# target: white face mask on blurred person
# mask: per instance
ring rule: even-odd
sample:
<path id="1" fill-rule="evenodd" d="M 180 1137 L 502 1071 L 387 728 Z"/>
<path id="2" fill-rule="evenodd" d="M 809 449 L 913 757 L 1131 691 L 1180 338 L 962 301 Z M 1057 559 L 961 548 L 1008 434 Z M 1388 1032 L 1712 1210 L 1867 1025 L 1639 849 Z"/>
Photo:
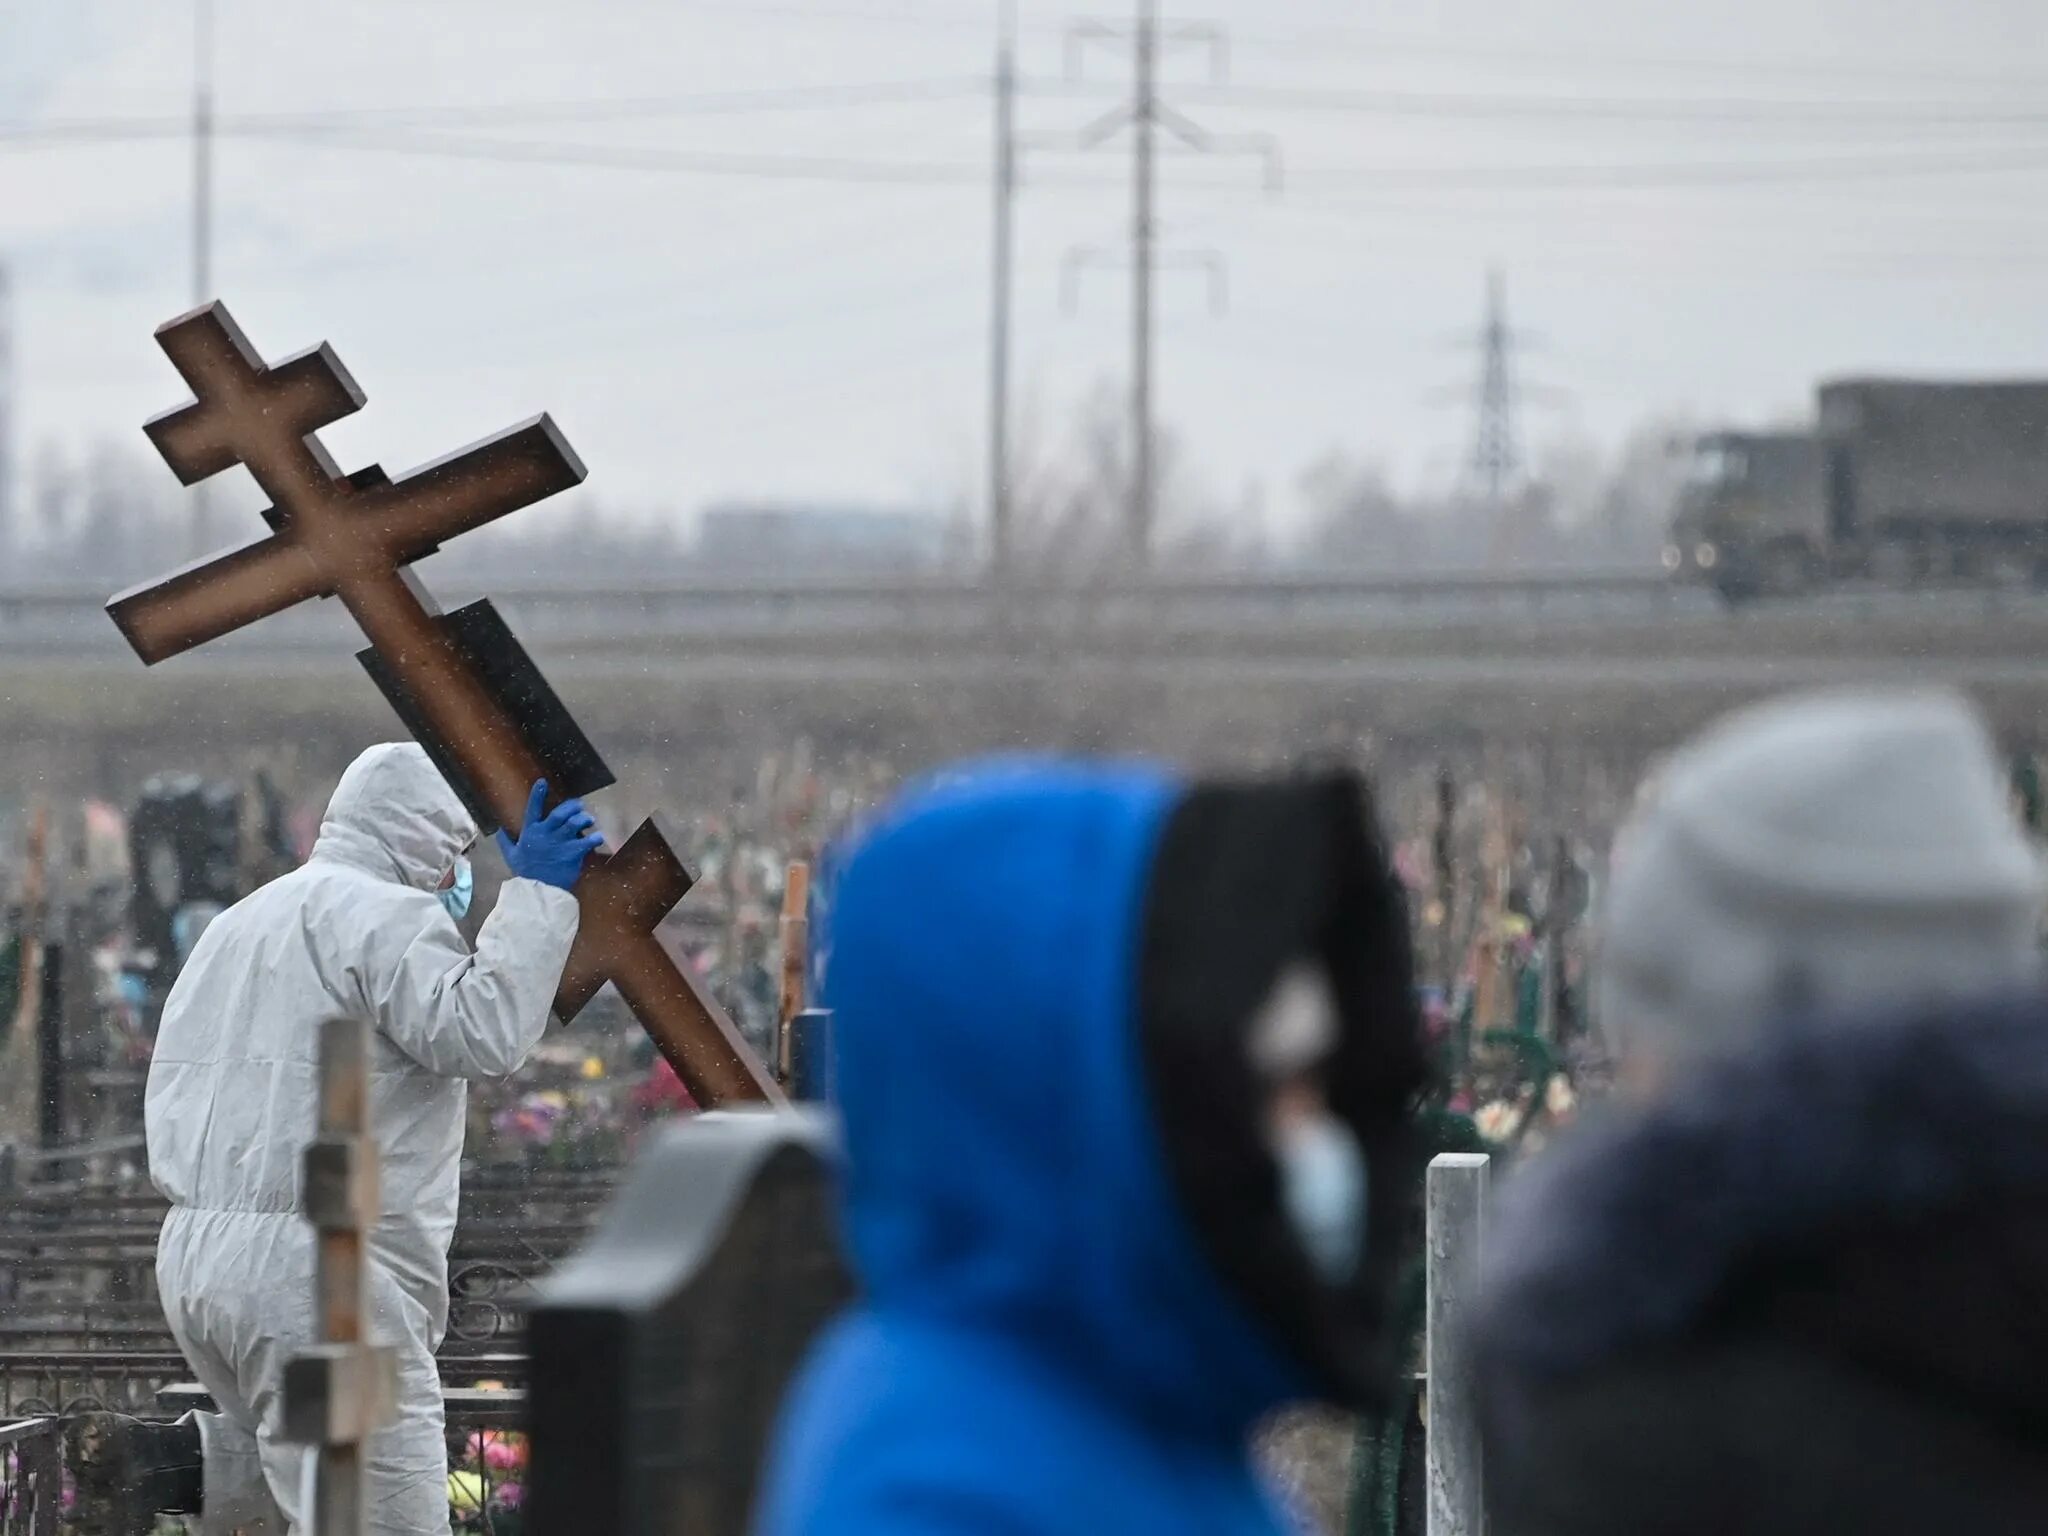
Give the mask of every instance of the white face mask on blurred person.
<path id="1" fill-rule="evenodd" d="M 1329 1109 L 1318 1075 L 1337 1043 L 1338 1019 L 1334 1000 L 1320 971 L 1299 965 L 1283 974 L 1250 1031 L 1250 1054 L 1253 1065 L 1271 1087 L 1270 1130 L 1285 1212 L 1306 1254 L 1325 1283 L 1341 1286 L 1355 1274 L 1364 1252 L 1368 1211 L 1368 1160 L 1353 1131 Z"/>
<path id="2" fill-rule="evenodd" d="M 1292 1118 L 1276 1128 L 1276 1152 L 1287 1215 L 1311 1260 L 1326 1283 L 1342 1286 L 1356 1273 L 1363 1254 L 1368 1212 L 1367 1160 L 1353 1132 L 1328 1111 Z"/>

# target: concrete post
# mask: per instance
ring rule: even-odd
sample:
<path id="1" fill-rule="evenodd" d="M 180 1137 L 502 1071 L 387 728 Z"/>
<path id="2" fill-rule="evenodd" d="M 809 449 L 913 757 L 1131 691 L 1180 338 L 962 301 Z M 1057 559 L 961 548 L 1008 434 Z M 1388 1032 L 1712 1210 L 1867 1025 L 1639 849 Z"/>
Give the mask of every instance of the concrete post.
<path id="1" fill-rule="evenodd" d="M 1482 1154 L 1446 1153 L 1431 1160 L 1426 1183 L 1427 1256 L 1427 1536 L 1487 1536 L 1482 1459 L 1474 1378 L 1464 1351 L 1463 1331 L 1475 1290 L 1489 1190 L 1489 1158 Z"/>

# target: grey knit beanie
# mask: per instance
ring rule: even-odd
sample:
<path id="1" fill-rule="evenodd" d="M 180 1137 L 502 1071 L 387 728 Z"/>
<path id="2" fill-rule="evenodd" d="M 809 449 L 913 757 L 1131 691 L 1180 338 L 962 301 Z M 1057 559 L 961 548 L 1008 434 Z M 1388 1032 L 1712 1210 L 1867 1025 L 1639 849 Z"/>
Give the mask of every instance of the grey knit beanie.
<path id="1" fill-rule="evenodd" d="M 1952 692 L 1896 690 L 1793 695 L 1737 712 L 1673 755 L 1617 843 L 1601 919 L 1597 1000 L 1602 1030 L 1617 1051 L 1665 1057 L 1737 1045 L 1778 1014 L 1795 1009 L 1840 1010 L 1966 994 L 2020 982 L 2039 973 L 2039 924 L 2048 878 L 2012 813 L 1993 743 L 1975 708 Z"/>

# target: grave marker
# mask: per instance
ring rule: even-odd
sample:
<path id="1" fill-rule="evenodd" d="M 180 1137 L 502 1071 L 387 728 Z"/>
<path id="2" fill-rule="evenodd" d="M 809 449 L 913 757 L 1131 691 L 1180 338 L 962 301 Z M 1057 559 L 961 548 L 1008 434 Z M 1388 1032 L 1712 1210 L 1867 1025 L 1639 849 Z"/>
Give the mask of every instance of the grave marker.
<path id="1" fill-rule="evenodd" d="M 787 1386 L 816 1334 L 853 1292 L 837 1242 L 829 1132 L 819 1115 L 711 1112 L 671 1126 L 643 1153 L 591 1241 L 543 1283 L 528 1323 L 531 1456 L 524 1513 L 531 1536 L 746 1536 L 770 1437 Z"/>

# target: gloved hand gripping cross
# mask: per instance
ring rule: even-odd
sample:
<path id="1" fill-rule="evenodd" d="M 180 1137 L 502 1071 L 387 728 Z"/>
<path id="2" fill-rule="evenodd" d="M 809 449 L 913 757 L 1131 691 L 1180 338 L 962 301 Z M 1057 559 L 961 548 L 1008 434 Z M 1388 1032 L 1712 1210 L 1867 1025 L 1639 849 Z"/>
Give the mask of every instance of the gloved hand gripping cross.
<path id="1" fill-rule="evenodd" d="M 496 836 L 511 874 L 565 890 L 573 890 L 589 854 L 603 845 L 603 835 L 595 831 L 596 822 L 577 798 L 566 799 L 550 812 L 546 811 L 547 780 L 535 782 L 526 811 L 524 825 L 516 842 L 502 830 Z"/>

